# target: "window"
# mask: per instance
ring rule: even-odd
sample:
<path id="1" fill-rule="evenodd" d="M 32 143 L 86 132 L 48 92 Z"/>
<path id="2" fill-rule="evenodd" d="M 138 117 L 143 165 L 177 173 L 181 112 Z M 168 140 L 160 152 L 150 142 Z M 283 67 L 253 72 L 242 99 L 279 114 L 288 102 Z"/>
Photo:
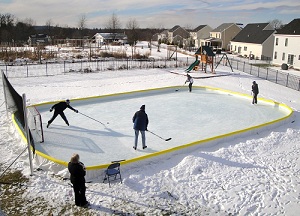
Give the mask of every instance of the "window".
<path id="1" fill-rule="evenodd" d="M 244 51 L 247 51 L 247 47 L 245 45 L 244 47 Z"/>
<path id="2" fill-rule="evenodd" d="M 279 38 L 276 38 L 276 42 L 275 45 L 278 45 L 278 42 Z"/>
<path id="3" fill-rule="evenodd" d="M 234 51 L 238 50 L 237 49 L 236 45 Z"/>
<path id="4" fill-rule="evenodd" d="M 288 46 L 288 38 L 286 38 L 285 41 L 285 46 Z"/>
<path id="5" fill-rule="evenodd" d="M 287 63 L 291 65 L 295 64 L 294 63 L 294 55 L 292 54 L 288 54 L 288 59 Z"/>
<path id="6" fill-rule="evenodd" d="M 285 60 L 285 53 L 283 53 L 282 56 L 282 60 Z"/>
<path id="7" fill-rule="evenodd" d="M 274 52 L 274 59 L 277 59 L 277 52 Z"/>

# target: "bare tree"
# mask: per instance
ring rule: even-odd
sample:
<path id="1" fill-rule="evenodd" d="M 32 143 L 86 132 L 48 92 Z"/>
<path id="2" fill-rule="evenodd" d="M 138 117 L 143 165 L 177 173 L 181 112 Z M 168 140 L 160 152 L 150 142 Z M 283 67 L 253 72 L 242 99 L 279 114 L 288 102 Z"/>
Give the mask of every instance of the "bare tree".
<path id="1" fill-rule="evenodd" d="M 80 16 L 79 19 L 78 24 L 78 28 L 82 30 L 82 29 L 86 28 L 86 24 L 87 20 L 85 15 L 84 14 Z"/>
<path id="2" fill-rule="evenodd" d="M 49 37 L 50 36 L 51 38 L 52 34 L 53 23 L 51 19 L 50 19 L 46 21 L 45 25 L 47 29 L 47 33 Z"/>
<path id="3" fill-rule="evenodd" d="M 132 46 L 134 46 L 138 40 L 139 38 L 139 30 L 138 32 L 139 26 L 137 20 L 134 18 L 130 18 L 126 25 L 126 28 L 129 30 L 127 31 L 128 43 Z"/>
<path id="4" fill-rule="evenodd" d="M 275 29 L 279 29 L 283 27 L 283 25 L 282 21 L 278 20 L 279 19 L 276 19 L 269 21 L 270 25 Z"/>
<path id="5" fill-rule="evenodd" d="M 113 35 L 113 39 L 115 40 L 116 36 L 118 30 L 121 29 L 121 24 L 120 20 L 116 14 L 114 12 L 111 17 L 108 20 L 106 26 L 106 28 L 110 30 Z"/>
<path id="6" fill-rule="evenodd" d="M 14 19 L 14 15 L 10 14 L 0 14 L 0 45 L 1 43 L 1 42 L 5 42 L 10 43 L 12 41 L 13 35 Z"/>

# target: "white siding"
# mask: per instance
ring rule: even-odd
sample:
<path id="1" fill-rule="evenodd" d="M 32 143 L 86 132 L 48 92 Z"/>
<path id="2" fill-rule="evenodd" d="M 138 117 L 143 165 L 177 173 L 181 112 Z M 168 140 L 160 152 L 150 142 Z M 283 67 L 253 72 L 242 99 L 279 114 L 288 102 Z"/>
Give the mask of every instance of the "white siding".
<path id="1" fill-rule="evenodd" d="M 262 52 L 262 45 L 260 44 L 245 43 L 239 42 L 231 42 L 231 44 L 230 48 L 233 53 L 238 54 L 240 55 L 249 57 L 251 53 L 253 56 L 254 54 L 254 58 L 258 58 L 260 59 Z"/>
<path id="2" fill-rule="evenodd" d="M 273 57 L 273 61 L 272 63 L 276 65 L 280 65 L 284 63 L 288 64 L 289 66 L 293 66 L 296 69 L 300 69 L 300 35 L 275 35 L 274 46 Z M 289 57 L 293 56 L 293 64 L 289 64 L 288 59 L 289 55 L 291 56 Z M 275 51 L 277 53 L 277 57 L 275 60 Z M 283 55 L 285 55 L 285 59 L 283 61 L 282 58 Z M 287 46 L 286 44 L 285 46 L 286 38 L 288 43 Z M 278 45 L 276 45 L 276 40 L 278 40 Z"/>

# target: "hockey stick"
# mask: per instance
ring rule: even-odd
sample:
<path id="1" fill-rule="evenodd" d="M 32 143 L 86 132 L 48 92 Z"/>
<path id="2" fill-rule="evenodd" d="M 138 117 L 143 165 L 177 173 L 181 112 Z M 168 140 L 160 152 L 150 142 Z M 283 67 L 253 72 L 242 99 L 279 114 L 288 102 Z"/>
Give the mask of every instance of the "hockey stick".
<path id="1" fill-rule="evenodd" d="M 118 163 L 126 160 L 124 159 L 120 160 L 114 161 L 111 161 L 111 163 Z"/>
<path id="2" fill-rule="evenodd" d="M 100 123 L 104 126 L 106 126 L 106 125 L 98 120 L 95 119 L 80 112 L 77 112 L 84 116 L 89 118 L 95 121 Z"/>
<path id="3" fill-rule="evenodd" d="M 156 134 L 151 131 L 147 130 L 147 131 L 156 136 L 159 137 L 159 138 L 164 140 L 167 141 L 171 140 L 172 138 L 165 139 L 160 136 Z"/>

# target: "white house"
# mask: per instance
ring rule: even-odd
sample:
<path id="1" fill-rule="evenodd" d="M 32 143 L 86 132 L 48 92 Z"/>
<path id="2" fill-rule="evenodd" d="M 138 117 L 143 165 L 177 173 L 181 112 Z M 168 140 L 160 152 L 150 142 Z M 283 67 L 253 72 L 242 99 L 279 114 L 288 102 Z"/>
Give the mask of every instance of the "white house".
<path id="1" fill-rule="evenodd" d="M 245 26 L 230 42 L 230 52 L 241 55 L 247 57 L 258 59 L 271 59 L 272 57 L 273 51 L 274 35 L 273 35 L 275 31 L 272 26 L 268 23 L 253 23 Z"/>
<path id="2" fill-rule="evenodd" d="M 110 43 L 115 42 L 122 44 L 127 43 L 127 36 L 125 34 L 121 33 L 96 33 L 93 37 L 95 41 L 96 45 L 97 46 L 99 47 L 106 43 Z"/>
<path id="3" fill-rule="evenodd" d="M 284 63 L 289 65 L 287 66 L 291 66 L 295 69 L 299 69 L 300 71 L 300 18 L 296 19 L 295 19 L 286 25 L 281 29 L 278 30 L 274 35 L 275 35 L 274 46 L 273 59 L 272 63 L 276 65 L 281 65 Z"/>

